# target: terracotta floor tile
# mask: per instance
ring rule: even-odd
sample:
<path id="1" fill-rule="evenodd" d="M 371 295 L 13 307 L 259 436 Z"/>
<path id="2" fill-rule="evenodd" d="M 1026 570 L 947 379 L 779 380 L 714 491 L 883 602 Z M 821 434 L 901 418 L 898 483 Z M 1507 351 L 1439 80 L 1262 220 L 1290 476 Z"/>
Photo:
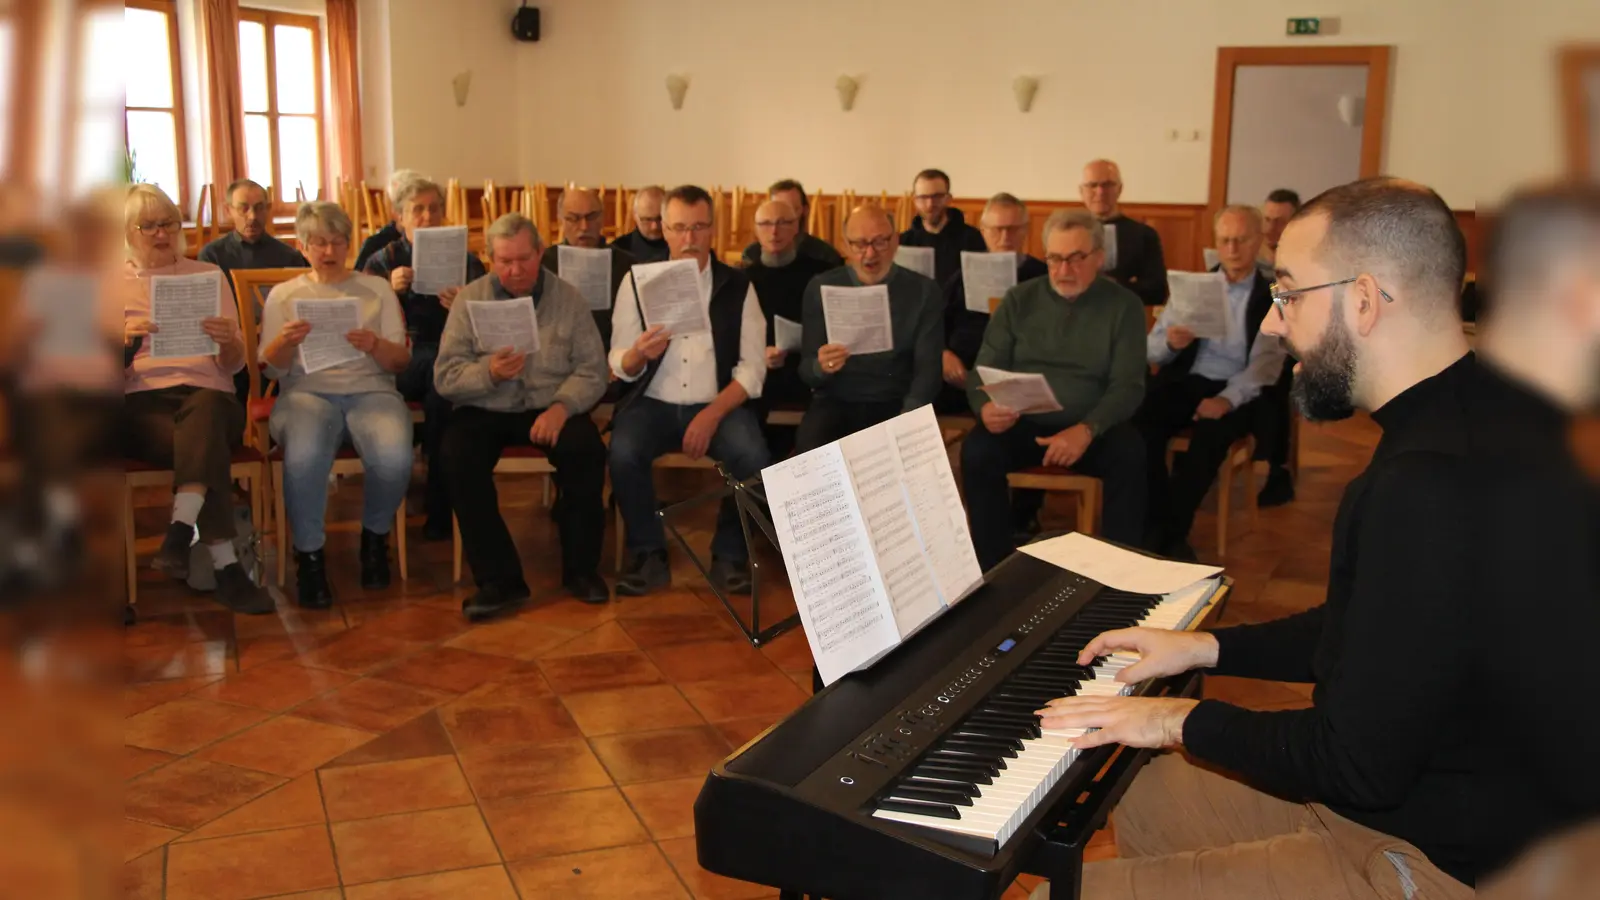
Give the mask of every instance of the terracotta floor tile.
<path id="1" fill-rule="evenodd" d="M 559 694 L 612 689 L 636 685 L 660 683 L 664 678 L 655 664 L 641 651 L 630 651 L 549 658 L 542 659 L 538 664 L 552 689 Z"/>
<path id="2" fill-rule="evenodd" d="M 524 900 L 666 900 L 690 900 L 690 896 L 661 852 L 653 843 L 571 854 L 507 864 Z"/>
<path id="3" fill-rule="evenodd" d="M 459 757 L 461 766 L 479 801 L 485 802 L 522 796 L 611 786 L 611 778 L 583 739 L 536 744 L 501 744 L 462 752 Z"/>
<path id="4" fill-rule="evenodd" d="M 258 665 L 251 670 L 228 676 L 192 693 L 191 697 L 218 700 L 278 712 L 344 685 L 353 679 L 352 675 L 330 670 L 309 668 L 290 660 L 279 660 Z"/>
<path id="5" fill-rule="evenodd" d="M 179 839 L 182 842 L 303 826 L 323 823 L 327 820 L 315 773 L 306 773 L 254 800 L 248 802 Z"/>
<path id="6" fill-rule="evenodd" d="M 561 699 L 585 735 L 590 736 L 638 731 L 656 731 L 702 724 L 703 720 L 672 684 L 662 684 L 565 695 Z"/>
<path id="7" fill-rule="evenodd" d="M 355 674 L 364 674 L 374 669 L 391 664 L 423 648 L 422 644 L 376 634 L 367 634 L 356 628 L 331 638 L 314 649 L 299 655 L 297 660 L 308 667 L 330 669 Z"/>
<path id="8" fill-rule="evenodd" d="M 606 604 L 589 604 L 570 597 L 561 597 L 542 601 L 536 601 L 515 615 L 518 621 L 562 629 L 586 631 L 615 618 L 618 613 L 618 603 L 614 601 Z"/>
<path id="9" fill-rule="evenodd" d="M 546 742 L 580 737 L 582 733 L 558 698 L 551 696 L 528 696 L 526 692 L 503 685 L 491 685 L 468 694 L 441 709 L 441 718 L 457 749 L 463 751 L 497 744 Z"/>
<path id="10" fill-rule="evenodd" d="M 680 589 L 640 598 L 626 598 L 618 604 L 617 614 L 619 618 L 636 618 L 669 615 L 685 615 L 704 614 L 708 612 L 703 600 L 698 594 L 686 589 Z"/>
<path id="11" fill-rule="evenodd" d="M 769 716 L 775 721 L 805 702 L 808 697 L 794 682 L 781 673 L 772 673 L 698 682 L 680 685 L 684 695 L 709 721 L 723 721 L 731 719 Z"/>
<path id="12" fill-rule="evenodd" d="M 814 663 L 809 646 L 801 628 L 795 627 L 762 647 L 758 650 L 781 669 L 788 671 L 808 670 L 812 668 Z"/>
<path id="13" fill-rule="evenodd" d="M 622 791 L 643 823 L 657 841 L 690 836 L 694 835 L 693 805 L 705 781 L 704 777 L 691 778 L 634 784 L 623 787 Z"/>
<path id="14" fill-rule="evenodd" d="M 160 705 L 126 720 L 124 727 L 125 742 L 130 745 L 180 754 L 185 754 L 256 724 L 267 717 L 266 713 L 256 709 L 208 700 L 191 699 L 186 697 Z"/>
<path id="15" fill-rule="evenodd" d="M 393 666 L 376 672 L 373 677 L 416 687 L 450 692 L 458 694 L 467 692 L 485 683 L 498 680 L 528 670 L 529 663 L 501 656 L 478 653 L 447 646 L 427 650 L 410 657 Z"/>
<path id="16" fill-rule="evenodd" d="M 129 682 L 123 690 L 123 715 L 130 717 L 183 696 L 220 679 L 223 675 L 219 675 L 156 681 Z"/>
<path id="17" fill-rule="evenodd" d="M 317 642 L 309 636 L 275 636 L 253 638 L 239 641 L 236 651 L 236 661 L 239 672 L 247 672 L 263 664 L 294 656 L 302 650 L 309 649 Z"/>
<path id="18" fill-rule="evenodd" d="M 714 726 L 725 738 L 732 749 L 737 749 L 749 742 L 779 720 L 767 716 L 759 716 L 749 718 L 735 719 L 718 722 Z"/>
<path id="19" fill-rule="evenodd" d="M 290 714 L 271 719 L 252 729 L 201 751 L 196 757 L 288 777 L 304 774 L 371 739 L 371 733 L 301 718 Z"/>
<path id="20" fill-rule="evenodd" d="M 166 854 L 162 847 L 123 865 L 120 883 L 121 889 L 120 900 L 163 900 L 165 887 L 164 882 Z"/>
<path id="21" fill-rule="evenodd" d="M 649 836 L 619 791 L 611 787 L 592 790 L 523 797 L 483 804 L 483 812 L 503 856 L 507 860 L 526 859 L 631 844 L 647 840 Z"/>
<path id="22" fill-rule="evenodd" d="M 345 890 L 345 900 L 519 900 L 505 866 L 496 865 L 416 876 L 402 879 L 351 886 Z"/>
<path id="23" fill-rule="evenodd" d="M 123 647 L 124 678 L 125 682 L 137 682 L 223 675 L 231 670 L 233 646 L 223 639 L 186 644 L 178 646 Z"/>
<path id="24" fill-rule="evenodd" d="M 286 779 L 269 774 L 208 761 L 190 758 L 176 761 L 127 782 L 124 791 L 124 813 L 130 818 L 185 830 L 194 829 L 283 783 Z"/>
<path id="25" fill-rule="evenodd" d="M 348 885 L 456 869 L 497 864 L 501 859 L 477 806 L 408 813 L 339 823 L 331 826 L 343 882 Z"/>
<path id="26" fill-rule="evenodd" d="M 720 679 L 734 680 L 742 676 L 770 674 L 776 667 L 773 662 L 746 641 L 734 639 L 686 644 L 678 644 L 654 648 L 648 654 L 665 676 L 673 681 L 681 683 Z"/>
<path id="27" fill-rule="evenodd" d="M 160 751 L 131 746 L 124 746 L 122 778 L 126 779 L 131 778 L 178 758 L 177 755 Z"/>
<path id="28" fill-rule="evenodd" d="M 648 649 L 667 645 L 725 639 L 734 635 L 734 630 L 725 617 L 720 617 L 709 614 L 681 614 L 625 619 L 619 620 L 631 638 L 642 648 Z"/>
<path id="29" fill-rule="evenodd" d="M 169 848 L 166 900 L 243 900 L 338 886 L 339 881 L 326 827 L 317 825 L 178 844 Z"/>
<path id="30" fill-rule="evenodd" d="M 324 764 L 323 768 L 442 755 L 454 752 L 454 747 L 444 727 L 438 710 L 433 710 Z"/>
<path id="31" fill-rule="evenodd" d="M 592 739 L 591 744 L 596 754 L 618 784 L 704 776 L 712 766 L 727 755 L 728 747 L 721 735 L 711 726 L 662 731 L 611 735 Z"/>
<path id="32" fill-rule="evenodd" d="M 616 621 L 607 621 L 588 631 L 539 654 L 539 659 L 589 654 L 617 652 L 637 650 L 638 646 Z"/>
<path id="33" fill-rule="evenodd" d="M 185 644 L 214 640 L 228 641 L 233 633 L 232 614 L 218 607 L 173 615 L 148 615 L 141 618 L 140 628 L 129 631 L 124 638 L 124 647 L 179 647 Z"/>
<path id="34" fill-rule="evenodd" d="M 335 822 L 431 809 L 468 805 L 476 802 L 455 756 L 441 756 L 330 769 L 319 773 L 328 819 Z"/>
<path id="35" fill-rule="evenodd" d="M 269 900 L 344 900 L 345 894 L 338 888 L 272 896 Z"/>
<path id="36" fill-rule="evenodd" d="M 295 715 L 332 724 L 379 733 L 395 728 L 433 708 L 449 697 L 447 693 L 369 678 L 364 678 L 303 704 L 294 710 Z"/>
<path id="37" fill-rule="evenodd" d="M 809 670 L 795 670 L 793 671 L 784 671 L 783 674 L 800 689 L 805 696 L 810 697 L 814 692 L 813 672 Z"/>
<path id="38" fill-rule="evenodd" d="M 241 642 L 255 638 L 292 636 L 298 638 L 313 636 L 328 637 L 348 629 L 340 607 L 324 610 L 306 610 L 291 601 L 279 604 L 274 614 L 262 616 L 236 616 L 235 629 L 237 639 Z"/>
<path id="39" fill-rule="evenodd" d="M 459 612 L 450 612 L 424 606 L 410 606 L 379 614 L 360 623 L 359 629 L 366 632 L 404 640 L 431 644 L 448 640 L 468 630 L 471 626 Z"/>
<path id="40" fill-rule="evenodd" d="M 126 818 L 123 827 L 123 853 L 125 862 L 131 861 L 169 843 L 184 833 L 179 830 L 158 826 Z"/>
<path id="41" fill-rule="evenodd" d="M 524 660 L 534 660 L 538 655 L 577 636 L 581 631 L 558 628 L 511 619 L 480 625 L 446 643 L 449 647 Z"/>
<path id="42" fill-rule="evenodd" d="M 671 840 L 660 841 L 660 849 L 683 880 L 696 900 L 757 900 L 776 896 L 778 891 L 766 886 L 732 879 L 706 871 L 699 866 L 697 860 L 695 838 L 689 837 Z"/>

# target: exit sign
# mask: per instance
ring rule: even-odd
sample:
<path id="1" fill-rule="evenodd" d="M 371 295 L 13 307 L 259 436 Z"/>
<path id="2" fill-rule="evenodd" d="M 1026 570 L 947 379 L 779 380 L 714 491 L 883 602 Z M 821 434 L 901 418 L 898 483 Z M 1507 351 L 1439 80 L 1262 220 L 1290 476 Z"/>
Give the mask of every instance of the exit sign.
<path id="1" fill-rule="evenodd" d="M 1286 32 L 1287 36 L 1312 36 L 1321 34 L 1322 19 L 1315 17 L 1305 17 L 1301 18 L 1288 18 Z"/>

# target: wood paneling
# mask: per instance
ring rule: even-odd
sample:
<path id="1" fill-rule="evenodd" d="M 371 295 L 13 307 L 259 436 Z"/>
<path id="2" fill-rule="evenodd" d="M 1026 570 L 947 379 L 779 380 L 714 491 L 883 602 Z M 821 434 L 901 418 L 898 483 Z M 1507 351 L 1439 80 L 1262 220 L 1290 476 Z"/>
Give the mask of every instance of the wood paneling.
<path id="1" fill-rule="evenodd" d="M 1567 173 L 1575 178 L 1600 177 L 1600 172 L 1591 172 L 1592 148 L 1590 115 L 1584 82 L 1585 73 L 1600 68 L 1600 45 L 1569 45 L 1561 49 L 1559 58 L 1563 123 L 1567 153 Z"/>

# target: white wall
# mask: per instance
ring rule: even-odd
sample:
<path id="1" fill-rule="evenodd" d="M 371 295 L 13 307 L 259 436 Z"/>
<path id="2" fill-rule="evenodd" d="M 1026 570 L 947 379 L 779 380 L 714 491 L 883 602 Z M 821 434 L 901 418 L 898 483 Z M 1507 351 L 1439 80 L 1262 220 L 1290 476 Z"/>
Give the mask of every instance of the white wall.
<path id="1" fill-rule="evenodd" d="M 950 170 L 958 195 L 977 196 L 1004 189 L 1033 198 L 1073 197 L 1082 161 L 1104 154 L 1121 162 L 1129 202 L 1204 203 L 1206 198 L 1216 49 L 1220 46 L 1390 44 L 1396 47 L 1387 131 L 1385 170 L 1431 183 L 1457 208 L 1490 199 L 1521 180 L 1559 171 L 1561 141 L 1553 47 L 1560 41 L 1600 34 L 1600 4 L 1588 0 L 1326 0 L 1309 8 L 1302 0 L 919 0 L 677 0 L 541 0 L 543 38 L 523 45 L 508 35 L 514 0 L 388 0 L 394 162 L 445 177 L 622 183 L 697 181 L 758 186 L 783 175 L 802 178 L 811 188 L 904 191 L 912 171 L 931 164 Z M 1337 37 L 1289 40 L 1282 35 L 1285 17 L 1309 13 L 1342 20 Z M 1010 81 L 1023 73 L 1042 78 L 1031 113 L 1016 110 Z M 859 75 L 863 84 L 853 112 L 840 111 L 833 85 L 839 74 Z M 692 81 L 683 111 L 671 110 L 663 81 L 672 71 Z M 464 68 L 473 70 L 472 99 L 458 111 L 448 81 Z M 1169 130 L 1200 131 L 1200 140 L 1168 141 Z"/>
<path id="2" fill-rule="evenodd" d="M 1314 66 L 1270 66 L 1250 65 L 1237 68 L 1234 86 L 1227 203 L 1257 204 L 1276 188 L 1290 188 L 1308 199 L 1324 190 L 1360 177 L 1362 130 L 1360 106 L 1352 108 L 1355 126 L 1345 124 L 1337 104 L 1343 95 L 1364 101 L 1369 67 L 1362 65 Z"/>

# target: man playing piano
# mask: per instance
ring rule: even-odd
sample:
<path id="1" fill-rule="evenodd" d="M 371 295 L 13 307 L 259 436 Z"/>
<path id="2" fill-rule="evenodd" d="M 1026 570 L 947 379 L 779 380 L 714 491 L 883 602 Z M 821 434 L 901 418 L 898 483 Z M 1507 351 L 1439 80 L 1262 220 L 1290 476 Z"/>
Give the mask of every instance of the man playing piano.
<path id="1" fill-rule="evenodd" d="M 1101 634 L 1083 651 L 1084 660 L 1116 650 L 1135 650 L 1143 659 L 1119 676 L 1128 683 L 1200 669 L 1238 676 L 1314 684 L 1310 709 L 1258 713 L 1213 700 L 1086 696 L 1055 699 L 1041 712 L 1045 728 L 1097 728 L 1076 742 L 1080 748 L 1108 743 L 1186 751 L 1157 758 L 1142 772 L 1114 814 L 1120 858 L 1084 867 L 1084 898 L 1466 898 L 1505 834 L 1491 824 L 1504 801 L 1489 789 L 1488 767 L 1517 764 L 1492 758 L 1496 727 L 1478 698 L 1484 683 L 1509 676 L 1500 657 L 1479 652 L 1465 609 L 1474 601 L 1474 452 L 1470 401 L 1480 377 L 1461 330 L 1457 301 L 1465 263 L 1465 243 L 1448 206 L 1425 187 L 1392 179 L 1369 179 L 1332 189 L 1307 204 L 1290 222 L 1278 247 L 1273 302 L 1261 332 L 1285 337 L 1297 359 L 1294 397 L 1307 419 L 1329 421 L 1365 408 L 1384 431 L 1367 470 L 1346 487 L 1335 524 L 1326 604 L 1286 619 L 1198 633 L 1129 629 Z"/>

